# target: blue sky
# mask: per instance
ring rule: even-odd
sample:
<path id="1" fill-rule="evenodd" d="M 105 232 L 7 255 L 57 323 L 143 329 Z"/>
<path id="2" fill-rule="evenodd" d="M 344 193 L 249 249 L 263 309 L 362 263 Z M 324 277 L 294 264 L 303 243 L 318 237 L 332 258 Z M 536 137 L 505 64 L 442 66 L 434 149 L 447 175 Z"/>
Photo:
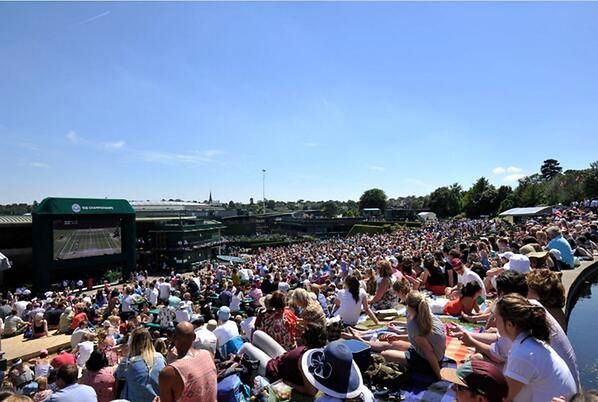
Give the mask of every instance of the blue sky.
<path id="1" fill-rule="evenodd" d="M 0 137 L 2 148 L 0 203 L 39 200 L 47 196 L 206 199 L 210 188 L 216 199 L 242 201 L 262 196 L 262 169 L 267 169 L 266 197 L 279 200 L 357 199 L 366 188 L 382 187 L 389 197 L 426 194 L 439 186 L 459 182 L 467 188 L 482 174 L 496 184 L 515 184 L 519 176 L 536 172 L 544 158 L 557 158 L 564 168 L 585 168 L 598 157 L 598 3 L 403 3 L 273 3 L 101 3 L 4 3 L 0 3 Z"/>

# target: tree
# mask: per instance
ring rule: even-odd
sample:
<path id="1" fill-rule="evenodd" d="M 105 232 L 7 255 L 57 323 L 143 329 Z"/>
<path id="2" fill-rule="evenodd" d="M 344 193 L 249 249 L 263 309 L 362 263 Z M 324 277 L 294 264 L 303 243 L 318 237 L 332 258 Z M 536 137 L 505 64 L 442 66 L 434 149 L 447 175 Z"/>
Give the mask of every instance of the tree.
<path id="1" fill-rule="evenodd" d="M 494 186 L 490 184 L 486 178 L 482 177 L 466 192 L 464 199 L 464 210 L 468 217 L 478 217 L 482 215 L 493 215 L 498 207 L 496 204 L 497 192 Z"/>
<path id="2" fill-rule="evenodd" d="M 274 210 L 276 205 L 276 202 L 273 200 L 267 200 L 266 203 L 266 207 L 271 210 Z"/>
<path id="3" fill-rule="evenodd" d="M 230 209 L 235 209 L 235 205 L 234 201 L 230 200 L 232 201 L 229 201 L 227 208 Z"/>
<path id="4" fill-rule="evenodd" d="M 557 160 L 553 159 L 546 159 L 543 163 L 540 170 L 542 177 L 545 181 L 548 181 L 562 173 L 562 168 Z"/>
<path id="5" fill-rule="evenodd" d="M 598 161 L 590 163 L 590 169 L 587 169 L 584 175 L 583 185 L 584 193 L 585 197 L 590 198 L 594 198 L 598 197 Z"/>
<path id="6" fill-rule="evenodd" d="M 449 187 L 442 187 L 438 188 L 431 193 L 429 197 L 429 208 L 439 216 L 445 218 L 457 215 L 461 212 L 462 192 L 461 186 L 456 183 Z"/>
<path id="7" fill-rule="evenodd" d="M 339 208 L 337 204 L 337 202 L 330 200 L 323 203 L 321 211 L 322 211 L 323 215 L 327 217 L 332 218 L 337 216 L 339 212 Z"/>
<path id="8" fill-rule="evenodd" d="M 380 189 L 374 188 L 375 189 L 370 189 L 364 192 L 360 198 L 359 203 L 360 209 L 369 208 L 378 208 L 382 211 L 384 211 L 386 207 L 387 197 L 384 191 Z"/>
<path id="9" fill-rule="evenodd" d="M 518 180 L 519 184 L 514 192 L 514 206 L 519 207 L 529 207 L 541 205 L 545 204 L 544 193 L 544 189 L 545 183 L 542 181 L 543 177 L 539 174 L 534 174 Z"/>

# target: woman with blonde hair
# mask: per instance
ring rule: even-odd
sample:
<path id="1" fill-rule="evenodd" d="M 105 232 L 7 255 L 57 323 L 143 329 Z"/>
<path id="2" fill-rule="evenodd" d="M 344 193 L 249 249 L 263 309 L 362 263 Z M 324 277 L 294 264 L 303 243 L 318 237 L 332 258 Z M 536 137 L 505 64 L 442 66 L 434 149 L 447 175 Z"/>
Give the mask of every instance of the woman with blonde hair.
<path id="1" fill-rule="evenodd" d="M 129 351 L 128 356 L 121 361 L 115 373 L 116 378 L 125 381 L 125 385 L 120 396 L 122 399 L 126 399 L 132 402 L 137 402 L 152 401 L 155 397 L 159 395 L 159 373 L 166 365 L 164 357 L 159 353 L 155 351 L 151 336 L 148 330 L 144 328 L 137 328 L 131 334 Z M 122 350 L 124 356 L 126 347 Z"/>
<path id="2" fill-rule="evenodd" d="M 550 325 L 547 319 L 545 309 L 541 306 L 535 305 L 519 294 L 507 294 L 497 301 L 495 312 L 496 324 L 499 333 L 512 341 L 512 345 L 503 372 L 507 380 L 509 391 L 507 401 L 530 402 L 550 401 L 553 397 L 562 395 L 567 399 L 574 395 L 577 391 L 575 380 L 565 361 L 556 353 L 548 343 L 550 338 Z"/>
<path id="3" fill-rule="evenodd" d="M 324 327 L 326 326 L 326 316 L 321 306 L 316 299 L 314 294 L 309 292 L 302 288 L 298 288 L 293 291 L 292 298 L 292 304 L 300 308 L 301 312 L 299 316 L 300 321 L 298 322 L 303 329 L 306 323 L 311 322 L 315 323 Z"/>
<path id="4" fill-rule="evenodd" d="M 446 347 L 446 337 L 443 323 L 435 316 L 431 312 L 424 294 L 417 291 L 412 291 L 406 294 L 404 302 L 407 307 L 407 334 L 402 334 L 403 328 L 399 327 L 399 323 L 393 322 L 389 323 L 389 330 L 400 334 L 383 334 L 376 340 L 368 342 L 373 350 L 381 353 L 385 360 L 398 363 L 415 373 L 432 376 L 440 379 L 440 363 L 443 359 Z M 344 334 L 344 338 L 355 338 L 363 341 L 362 336 L 367 335 L 349 328 L 350 334 Z M 403 287 L 394 292 L 404 291 L 408 287 Z"/>
<path id="5" fill-rule="evenodd" d="M 49 336 L 48 327 L 47 321 L 44 318 L 43 313 L 36 313 L 33 320 L 31 325 L 32 331 L 32 337 L 33 339 L 42 337 Z"/>
<path id="6" fill-rule="evenodd" d="M 34 402 L 41 402 L 45 400 L 52 394 L 52 390 L 48 389 L 48 381 L 47 377 L 43 376 L 37 376 L 34 381 L 39 385 L 37 391 L 33 394 L 32 398 Z"/>

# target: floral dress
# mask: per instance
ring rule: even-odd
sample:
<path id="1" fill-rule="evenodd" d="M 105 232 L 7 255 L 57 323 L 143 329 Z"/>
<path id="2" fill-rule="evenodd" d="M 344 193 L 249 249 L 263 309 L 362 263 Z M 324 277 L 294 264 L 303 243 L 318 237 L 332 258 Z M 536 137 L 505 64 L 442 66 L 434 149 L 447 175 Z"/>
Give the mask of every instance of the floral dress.
<path id="1" fill-rule="evenodd" d="M 272 310 L 263 312 L 257 315 L 255 326 L 255 330 L 260 330 L 266 333 L 282 346 L 287 351 L 295 347 L 297 334 L 297 317 L 291 309 L 286 307 L 282 310 Z"/>
<path id="2" fill-rule="evenodd" d="M 383 280 L 390 281 L 389 288 L 384 294 L 384 296 L 377 302 L 372 304 L 372 306 L 375 310 L 379 310 L 392 309 L 397 307 L 398 303 L 398 297 L 392 289 L 392 280 L 389 278 L 383 278 L 378 278 L 377 282 L 376 293 L 380 286 L 382 286 Z"/>

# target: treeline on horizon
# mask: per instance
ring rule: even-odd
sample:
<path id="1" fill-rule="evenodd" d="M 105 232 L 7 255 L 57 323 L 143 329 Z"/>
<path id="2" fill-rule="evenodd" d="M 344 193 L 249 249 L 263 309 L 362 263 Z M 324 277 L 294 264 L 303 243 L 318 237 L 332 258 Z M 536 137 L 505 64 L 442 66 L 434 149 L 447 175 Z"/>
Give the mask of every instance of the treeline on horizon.
<path id="1" fill-rule="evenodd" d="M 266 200 L 265 211 L 261 200 L 254 201 L 252 197 L 247 204 L 231 201 L 221 206 L 229 210 L 237 210 L 240 214 L 250 211 L 254 214 L 303 210 L 320 211 L 324 217 L 360 217 L 362 208 L 401 209 L 430 210 L 442 218 L 462 216 L 470 217 L 491 216 L 511 208 L 561 204 L 568 205 L 575 201 L 598 198 L 598 161 L 591 163 L 589 168 L 580 170 L 564 170 L 556 159 L 547 159 L 542 164 L 539 172 L 519 179 L 518 184 L 514 189 L 510 186 L 504 185 L 497 188 L 484 177 L 480 177 L 467 191 L 458 183 L 437 188 L 428 195 L 388 198 L 384 191 L 376 188 L 365 191 L 358 201 L 351 200 L 345 201 L 311 201 L 307 200 L 287 201 Z M 31 212 L 38 201 L 34 201 L 33 205 L 24 203 L 4 205 L 0 205 L 0 215 L 20 215 Z M 184 201 L 180 199 L 162 199 L 162 201 Z M 192 201 L 208 203 L 208 200 L 200 201 Z"/>

